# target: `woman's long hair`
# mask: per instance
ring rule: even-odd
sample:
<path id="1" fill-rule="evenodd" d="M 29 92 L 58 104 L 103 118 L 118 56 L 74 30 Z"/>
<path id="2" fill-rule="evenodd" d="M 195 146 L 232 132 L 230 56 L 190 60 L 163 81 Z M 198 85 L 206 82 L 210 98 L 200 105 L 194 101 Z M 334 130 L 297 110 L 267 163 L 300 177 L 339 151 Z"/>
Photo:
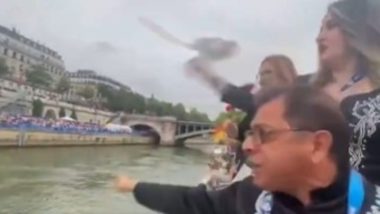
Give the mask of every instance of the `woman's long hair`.
<path id="1" fill-rule="evenodd" d="M 284 55 L 278 54 L 274 54 L 276 55 L 270 55 L 264 58 L 261 64 L 268 63 L 272 65 L 274 69 L 273 73 L 274 72 L 278 78 L 288 85 L 291 85 L 296 80 L 297 76 L 297 72 L 295 67 L 294 64 L 290 58 Z"/>
<path id="2" fill-rule="evenodd" d="M 328 13 L 330 13 L 335 21 L 336 21 L 349 42 L 350 48 L 356 52 L 360 68 L 366 69 L 369 78 L 374 86 L 380 86 L 380 0 L 340 0 L 331 4 L 328 9 Z M 318 87 L 323 87 L 334 79 L 330 70 L 321 65 L 314 80 L 314 85 Z"/>

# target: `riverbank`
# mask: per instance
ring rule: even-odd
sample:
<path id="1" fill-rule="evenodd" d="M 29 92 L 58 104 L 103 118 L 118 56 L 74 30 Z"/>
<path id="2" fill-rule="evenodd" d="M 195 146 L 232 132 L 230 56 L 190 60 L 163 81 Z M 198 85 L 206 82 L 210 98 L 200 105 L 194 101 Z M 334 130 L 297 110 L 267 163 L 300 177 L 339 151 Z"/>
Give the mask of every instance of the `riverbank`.
<path id="1" fill-rule="evenodd" d="M 0 130 L 0 147 L 42 147 L 77 146 L 101 146 L 124 145 L 149 145 L 153 144 L 153 139 L 149 137 L 146 137 L 134 135 L 92 135 L 70 134 L 55 133 L 39 132 L 23 132 L 12 130 Z M 206 147 L 212 146 L 213 144 L 210 139 L 198 138 L 194 138 L 187 141 L 185 145 L 190 148 L 202 148 L 202 150 Z M 209 147 L 205 150 L 209 151 Z M 175 144 L 171 145 L 175 147 Z"/>
<path id="2" fill-rule="evenodd" d="M 117 145 L 147 145 L 152 143 L 151 138 L 131 135 L 91 135 L 69 134 L 52 133 L 38 132 L 26 132 L 22 133 L 18 131 L 8 130 L 0 130 L 0 147 L 28 147 L 47 146 L 51 147 L 58 146 L 78 146 Z"/>

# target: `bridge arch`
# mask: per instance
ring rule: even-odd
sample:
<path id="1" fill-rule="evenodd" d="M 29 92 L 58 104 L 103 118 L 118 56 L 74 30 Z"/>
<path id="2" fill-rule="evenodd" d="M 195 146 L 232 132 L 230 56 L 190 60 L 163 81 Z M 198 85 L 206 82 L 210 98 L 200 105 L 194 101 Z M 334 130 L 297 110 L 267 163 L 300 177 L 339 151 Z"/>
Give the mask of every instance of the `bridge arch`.
<path id="1" fill-rule="evenodd" d="M 160 144 L 162 138 L 161 127 L 154 123 L 149 122 L 135 121 L 136 122 L 130 121 L 132 122 L 126 122 L 125 125 L 127 125 L 133 129 L 134 130 L 141 131 L 145 131 L 149 132 L 147 134 L 152 138 L 153 144 L 157 144 L 156 145 Z"/>
<path id="2" fill-rule="evenodd" d="M 124 125 L 127 125 L 133 128 L 149 128 L 155 132 L 158 135 L 161 145 L 171 146 L 176 145 L 182 145 L 175 142 L 178 141 L 183 141 L 187 139 L 205 134 L 207 134 L 212 131 L 204 131 L 213 128 L 213 125 L 210 123 L 190 121 L 180 121 L 173 117 L 168 116 L 162 117 L 142 115 L 127 114 L 125 120 L 122 122 L 125 122 Z"/>
<path id="3" fill-rule="evenodd" d="M 47 109 L 44 115 L 45 120 L 46 119 L 50 119 L 55 120 L 57 119 L 57 115 L 55 111 L 53 110 L 55 109 Z"/>

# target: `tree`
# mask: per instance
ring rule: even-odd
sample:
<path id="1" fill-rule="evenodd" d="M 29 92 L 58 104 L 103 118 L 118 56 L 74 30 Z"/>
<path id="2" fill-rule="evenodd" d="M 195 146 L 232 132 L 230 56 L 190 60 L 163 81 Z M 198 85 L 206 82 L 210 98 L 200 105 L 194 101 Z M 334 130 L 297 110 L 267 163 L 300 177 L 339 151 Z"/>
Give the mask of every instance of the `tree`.
<path id="1" fill-rule="evenodd" d="M 115 90 L 114 90 L 110 87 L 106 85 L 100 84 L 97 87 L 98 94 L 103 98 L 102 101 L 102 105 L 110 110 L 115 111 L 114 108 L 111 107 L 110 102 L 111 101 L 113 97 L 116 92 Z"/>
<path id="2" fill-rule="evenodd" d="M 66 116 L 66 113 L 64 108 L 62 107 L 60 107 L 59 114 L 60 119 L 61 118 Z"/>
<path id="3" fill-rule="evenodd" d="M 105 106 L 112 111 L 121 111 L 131 113 L 139 113 L 144 114 L 148 113 L 153 114 L 159 116 L 173 116 L 180 120 L 189 120 L 203 122 L 210 122 L 207 114 L 200 112 L 196 109 L 192 109 L 189 113 L 186 110 L 184 105 L 180 103 L 175 105 L 171 103 L 158 100 L 153 95 L 149 98 L 144 97 L 143 95 L 122 89 L 120 90 L 116 90 L 108 86 L 102 85 L 98 85 L 97 88 L 99 94 L 104 98 L 106 98 Z"/>
<path id="4" fill-rule="evenodd" d="M 146 110 L 152 113 L 153 113 L 158 116 L 162 116 L 163 114 L 163 110 L 161 102 L 158 100 L 152 95 L 147 101 L 147 103 Z"/>
<path id="5" fill-rule="evenodd" d="M 173 117 L 174 115 L 177 119 L 182 120 L 187 120 L 187 113 L 185 108 L 183 104 L 181 103 L 179 103 L 175 105 L 172 110 L 173 110 Z"/>
<path id="6" fill-rule="evenodd" d="M 2 58 L 0 58 L 0 77 L 4 77 L 10 74 L 10 71 L 4 59 Z"/>
<path id="7" fill-rule="evenodd" d="M 77 117 L 76 110 L 74 109 L 72 109 L 71 116 L 70 117 L 75 120 L 79 119 Z"/>
<path id="8" fill-rule="evenodd" d="M 39 99 L 37 100 L 33 100 L 32 105 L 32 116 L 37 117 L 42 117 L 44 108 L 44 106 L 43 102 Z"/>
<path id="9" fill-rule="evenodd" d="M 128 101 L 127 106 L 129 110 L 129 112 L 140 113 L 142 114 L 145 113 L 146 107 L 146 102 L 145 97 L 137 93 L 129 92 L 128 91 L 128 96 L 126 97 L 127 101 Z"/>
<path id="10" fill-rule="evenodd" d="M 86 99 L 90 99 L 94 98 L 95 94 L 96 93 L 94 88 L 90 86 L 85 86 L 84 88 L 79 91 L 78 92 L 77 94 L 85 98 Z"/>
<path id="11" fill-rule="evenodd" d="M 99 94 L 103 97 L 107 99 L 115 92 L 115 90 L 109 86 L 101 84 L 100 83 L 97 87 L 97 90 Z"/>
<path id="12" fill-rule="evenodd" d="M 113 93 L 112 94 L 108 96 L 107 100 L 108 100 L 107 104 L 110 110 L 115 111 L 128 111 L 127 107 L 128 105 L 128 94 L 127 92 L 123 90 L 118 90 L 120 91 L 113 91 Z"/>
<path id="13" fill-rule="evenodd" d="M 164 116 L 175 116 L 173 109 L 174 108 L 172 103 L 166 102 L 161 102 L 162 114 Z"/>
<path id="14" fill-rule="evenodd" d="M 189 120 L 201 122 L 210 122 L 209 118 L 208 118 L 207 114 L 202 113 L 197 110 L 196 108 L 192 108 L 189 113 Z"/>
<path id="15" fill-rule="evenodd" d="M 70 80 L 65 76 L 63 76 L 58 83 L 56 88 L 56 92 L 59 93 L 63 94 L 64 93 L 68 92 L 70 89 Z"/>
<path id="16" fill-rule="evenodd" d="M 44 67 L 40 65 L 33 65 L 29 71 L 27 72 L 26 77 L 27 82 L 33 87 L 50 88 L 51 85 L 53 81 L 53 78 L 49 75 Z"/>

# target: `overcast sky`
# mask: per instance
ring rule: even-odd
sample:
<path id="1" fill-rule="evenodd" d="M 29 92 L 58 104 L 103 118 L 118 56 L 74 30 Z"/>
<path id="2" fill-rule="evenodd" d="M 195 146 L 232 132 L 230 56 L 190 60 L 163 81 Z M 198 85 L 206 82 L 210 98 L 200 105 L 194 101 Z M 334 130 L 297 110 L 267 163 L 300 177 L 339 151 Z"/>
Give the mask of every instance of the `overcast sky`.
<path id="1" fill-rule="evenodd" d="M 318 32 L 321 19 L 325 13 L 327 5 L 332 0 L 0 0 L 0 24 L 9 27 L 14 27 L 21 33 L 48 46 L 57 51 L 63 56 L 67 70 L 72 71 L 79 69 L 94 69 L 99 73 L 116 79 L 126 84 L 136 91 L 148 96 L 153 94 L 158 98 L 176 103 L 181 101 L 188 107 L 196 107 L 200 110 L 208 112 L 212 118 L 224 109 L 217 96 L 202 85 L 182 73 L 182 64 L 195 54 L 165 41 L 142 26 L 137 19 L 142 16 L 156 21 L 170 32 L 183 40 L 190 41 L 198 37 L 211 36 L 219 36 L 237 41 L 242 49 L 239 55 L 218 65 L 221 74 L 237 85 L 253 81 L 261 59 L 269 54 L 280 53 L 289 55 L 294 61 L 300 73 L 310 73 L 316 69 L 316 53 L 315 38 Z"/>

